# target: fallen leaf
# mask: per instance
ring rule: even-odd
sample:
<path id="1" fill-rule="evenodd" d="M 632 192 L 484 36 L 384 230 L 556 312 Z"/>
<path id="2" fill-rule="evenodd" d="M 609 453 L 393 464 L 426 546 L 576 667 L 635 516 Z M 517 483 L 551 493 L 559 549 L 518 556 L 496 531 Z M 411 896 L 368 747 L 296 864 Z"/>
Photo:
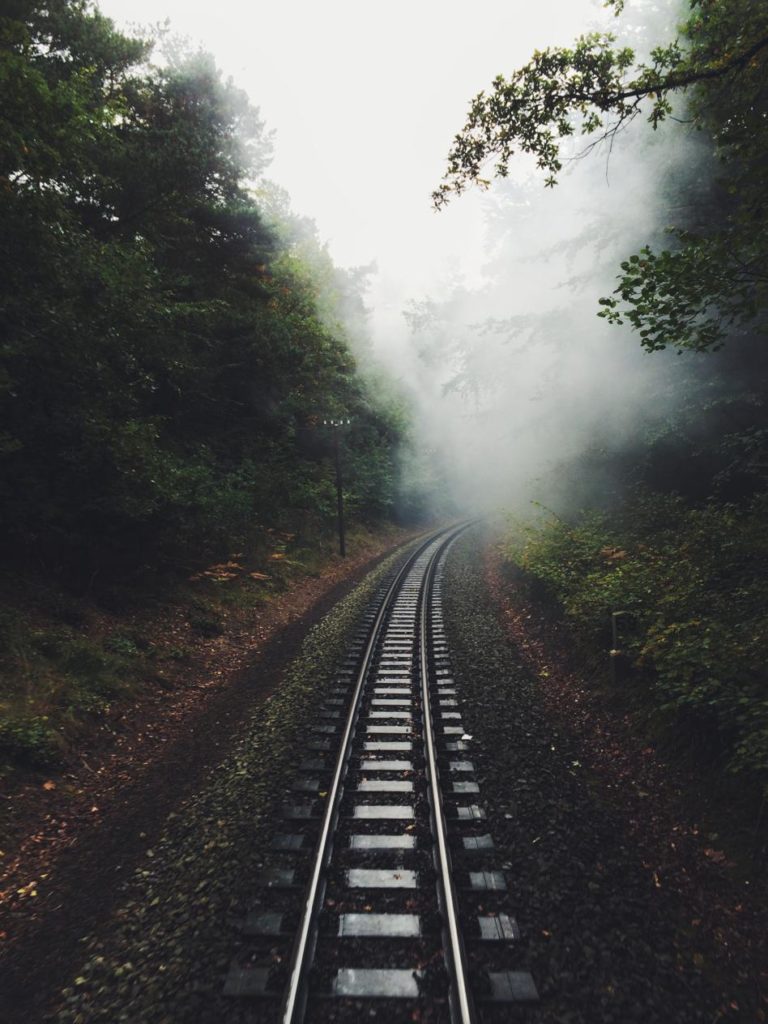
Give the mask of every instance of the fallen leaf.
<path id="1" fill-rule="evenodd" d="M 713 862 L 718 864 L 723 863 L 726 859 L 725 852 L 711 848 L 706 848 L 704 851 L 704 855 Z"/>

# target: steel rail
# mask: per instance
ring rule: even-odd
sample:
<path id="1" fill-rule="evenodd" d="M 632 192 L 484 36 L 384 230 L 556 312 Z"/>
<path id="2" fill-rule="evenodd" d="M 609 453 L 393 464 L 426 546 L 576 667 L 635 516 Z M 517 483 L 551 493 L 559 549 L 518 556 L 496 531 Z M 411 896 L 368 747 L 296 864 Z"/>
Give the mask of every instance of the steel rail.
<path id="1" fill-rule="evenodd" d="M 439 780 L 432 714 L 430 706 L 429 683 L 428 637 L 429 617 L 432 590 L 439 560 L 448 545 L 471 524 L 466 525 L 442 544 L 431 560 L 424 577 L 420 619 L 419 647 L 424 727 L 433 835 L 436 840 L 435 858 L 438 877 L 438 897 L 444 920 L 444 947 L 450 979 L 449 1002 L 452 1021 L 456 1024 L 475 1024 L 478 1018 L 468 982 L 468 963 L 459 925 L 458 901 L 452 874 L 450 852 Z"/>
<path id="2" fill-rule="evenodd" d="M 314 865 L 291 958 L 290 974 L 280 1013 L 280 1020 L 285 1024 L 298 1024 L 303 1020 L 307 998 L 306 983 L 316 941 L 316 920 L 324 889 L 322 884 L 324 871 L 330 861 L 332 850 L 332 837 L 337 820 L 343 780 L 350 756 L 351 742 L 359 713 L 361 695 L 370 667 L 383 622 L 405 577 L 425 550 L 441 536 L 456 527 L 450 527 L 434 534 L 424 541 L 406 561 L 388 589 L 373 624 L 356 682 L 353 698 L 343 734 L 333 778 L 328 793 L 326 808 L 316 849 Z"/>

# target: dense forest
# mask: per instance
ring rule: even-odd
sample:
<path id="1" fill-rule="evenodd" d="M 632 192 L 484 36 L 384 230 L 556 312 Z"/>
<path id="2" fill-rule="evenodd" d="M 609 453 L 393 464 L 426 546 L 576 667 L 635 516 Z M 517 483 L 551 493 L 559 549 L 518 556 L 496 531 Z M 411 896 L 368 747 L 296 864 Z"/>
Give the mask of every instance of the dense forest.
<path id="1" fill-rule="evenodd" d="M 3 312 L 3 546 L 18 555 L 25 551 L 50 568 L 64 565 L 86 575 L 107 570 L 112 558 L 133 564 L 230 549 L 245 542 L 257 524 L 292 526 L 302 514 L 321 521 L 332 516 L 333 482 L 324 461 L 322 418 L 343 415 L 356 421 L 350 436 L 350 504 L 366 515 L 383 514 L 394 502 L 393 453 L 406 425 L 395 396 L 388 402 L 360 371 L 343 320 L 344 308 L 362 301 L 354 277 L 333 269 L 319 247 L 310 259 L 268 195 L 257 197 L 253 188 L 269 161 L 270 143 L 257 113 L 204 54 L 178 54 L 153 68 L 149 42 L 123 37 L 89 3 L 60 1 L 50 4 L 12 3 L 3 20 L 2 203 Z"/>
<path id="2" fill-rule="evenodd" d="M 499 179 L 489 200 L 498 254 L 494 282 L 472 301 L 461 295 L 413 310 L 415 336 L 430 359 L 457 302 L 468 305 L 463 338 L 455 344 L 453 386 L 475 395 L 493 393 L 505 359 L 518 389 L 531 349 L 550 348 L 553 369 L 546 386 L 559 397 L 557 373 L 576 367 L 570 348 L 588 349 L 597 327 L 579 327 L 579 301 L 619 330 L 610 344 L 631 343 L 644 362 L 627 352 L 614 361 L 608 341 L 591 366 L 628 411 L 622 430 L 597 421 L 611 410 L 611 400 L 591 394 L 598 415 L 583 429 L 588 441 L 569 454 L 566 446 L 531 486 L 538 510 L 518 508 L 510 521 L 504 548 L 511 567 L 569 622 L 578 647 L 592 667 L 607 675 L 606 651 L 618 642 L 614 655 L 631 671 L 626 685 L 653 736 L 670 735 L 713 767 L 763 785 L 768 777 L 768 696 L 765 667 L 768 651 L 768 410 L 766 201 L 768 9 L 747 0 L 694 0 L 681 6 L 683 22 L 664 44 L 646 44 L 644 28 L 654 11 L 614 3 L 618 34 L 584 35 L 571 49 L 549 48 L 472 100 L 465 126 L 454 141 L 444 181 L 433 196 L 439 208 L 474 184 L 488 189 L 492 176 Z M 539 246 L 526 217 L 540 234 L 548 206 L 576 161 L 598 176 L 633 181 L 636 219 L 604 194 L 578 232 L 546 253 L 552 285 L 570 274 L 570 308 L 502 319 L 478 315 L 510 277 L 499 270 L 518 234 Z M 506 179 L 524 154 L 535 163 L 545 195 Z M 542 438 L 559 413 L 552 401 L 536 427 Z M 495 396 L 514 419 L 514 391 Z M 617 638 L 612 635 L 612 613 L 619 613 Z"/>
<path id="3" fill-rule="evenodd" d="M 215 560 L 258 568 L 288 547 L 329 543 L 335 526 L 332 417 L 352 421 L 344 432 L 346 508 L 354 523 L 423 517 L 430 497 L 452 488 L 456 504 L 513 506 L 504 544 L 511 567 L 569 621 L 584 656 L 599 662 L 613 643 L 611 614 L 621 611 L 619 648 L 646 720 L 755 783 L 768 777 L 768 695 L 765 688 L 768 465 L 765 183 L 768 12 L 747 0 L 692 0 L 667 41 L 653 41 L 643 4 L 636 15 L 614 0 L 617 35 L 594 32 L 567 49 L 547 48 L 473 100 L 433 199 L 438 208 L 496 177 L 485 208 L 489 245 L 485 284 L 412 303 L 406 313 L 422 378 L 411 395 L 375 364 L 366 323 L 366 269 L 337 269 L 310 223 L 292 214 L 286 194 L 265 178 L 273 143 L 258 112 L 207 56 L 166 39 L 126 37 L 87 0 L 11 0 L 0 19 L 0 161 L 2 532 L 5 563 L 3 741 L 7 751 L 47 757 L 52 719 L 78 717 L 83 673 L 109 692 L 80 702 L 89 710 L 109 704 L 110 679 L 133 672 L 134 640 L 105 636 L 97 650 L 75 638 L 85 600 L 116 606 L 150 577 L 187 578 Z M 563 203 L 547 216 L 573 166 L 591 182 L 580 220 Z M 606 198 L 595 186 L 602 157 L 633 189 Z M 543 300 L 540 280 L 524 276 L 537 259 L 548 267 Z M 447 394 L 471 412 L 442 414 L 435 410 Z M 521 157 L 536 170 L 524 183 L 510 173 Z M 28 609 L 43 604 L 47 618 L 30 626 Z M 529 306 L 508 304 L 528 290 Z"/>
<path id="4" fill-rule="evenodd" d="M 183 576 L 236 552 L 256 569 L 276 548 L 276 535 L 314 546 L 335 531 L 336 499 L 330 418 L 352 421 L 343 438 L 346 511 L 351 523 L 377 521 L 418 512 L 400 490 L 398 462 L 409 429 L 405 401 L 373 363 L 366 334 L 365 272 L 336 269 L 309 222 L 292 215 L 285 194 L 264 179 L 272 144 L 258 113 L 204 53 L 187 52 L 171 40 L 155 54 L 152 40 L 124 36 L 88 0 L 11 0 L 0 16 L 0 258 L 2 265 L 0 404 L 0 540 L 6 565 L 2 656 L 7 677 L 1 733 L 10 749 L 34 748 L 46 721 L 73 714 L 72 688 L 59 677 L 131 675 L 131 667 L 114 663 L 116 651 L 83 649 L 70 627 L 82 625 L 82 598 L 110 599 L 163 572 Z M 29 628 L 30 609 L 41 604 L 33 580 L 60 588 L 59 596 L 44 601 L 67 621 Z M 88 693 L 89 708 L 109 702 Z"/>

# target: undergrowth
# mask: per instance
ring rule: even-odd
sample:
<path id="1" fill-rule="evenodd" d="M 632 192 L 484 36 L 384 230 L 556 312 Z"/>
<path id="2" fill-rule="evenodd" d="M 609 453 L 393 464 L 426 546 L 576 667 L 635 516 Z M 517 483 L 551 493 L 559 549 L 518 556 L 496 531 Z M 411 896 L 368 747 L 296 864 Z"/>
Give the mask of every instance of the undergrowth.
<path id="1" fill-rule="evenodd" d="M 0 776 L 19 769 L 48 770 L 63 766 L 72 755 L 88 745 L 96 731 L 109 724 L 115 713 L 152 688 L 170 689 L 179 684 L 196 653 L 234 628 L 240 631 L 254 621 L 254 616 L 299 578 L 320 575 L 335 551 L 333 535 L 303 539 L 273 530 L 248 552 L 235 552 L 221 562 L 202 567 L 186 575 L 139 581 L 110 582 L 85 594 L 74 594 L 53 579 L 19 572 L 0 577 Z M 382 532 L 355 527 L 349 536 L 352 551 Z"/>
<path id="2" fill-rule="evenodd" d="M 605 657 L 612 645 L 611 614 L 621 612 L 619 646 L 633 668 L 634 682 L 640 681 L 648 712 L 733 774 L 764 784 L 768 781 L 768 682 L 765 669 L 768 658 L 768 501 L 764 496 L 745 508 L 713 502 L 694 508 L 673 496 L 644 492 L 638 493 L 617 512 L 585 512 L 574 522 L 566 522 L 545 510 L 534 524 L 511 518 L 502 553 L 522 569 L 536 588 L 559 606 L 582 653 L 591 658 L 599 651 Z"/>

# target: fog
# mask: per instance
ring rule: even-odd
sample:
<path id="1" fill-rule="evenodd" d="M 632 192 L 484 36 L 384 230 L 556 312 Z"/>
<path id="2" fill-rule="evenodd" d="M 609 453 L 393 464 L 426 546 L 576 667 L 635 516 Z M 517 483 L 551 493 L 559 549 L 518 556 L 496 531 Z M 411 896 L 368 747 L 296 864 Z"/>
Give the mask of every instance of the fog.
<path id="1" fill-rule="evenodd" d="M 585 153 L 586 141 L 577 138 L 567 150 L 566 168 L 555 190 L 544 189 L 542 176 L 520 157 L 507 180 L 497 181 L 482 199 L 479 280 L 456 266 L 429 294 L 411 301 L 402 325 L 395 313 L 395 302 L 375 308 L 374 321 L 380 350 L 408 383 L 419 414 L 419 436 L 460 509 L 483 512 L 501 505 L 521 513 L 533 501 L 547 502 L 564 514 L 581 505 L 610 502 L 616 459 L 642 450 L 642 440 L 672 412 L 698 370 L 699 356 L 672 352 L 646 353 L 628 327 L 613 327 L 597 317 L 600 297 L 612 294 L 621 261 L 646 244 L 669 244 L 664 232 L 687 182 L 704 173 L 708 157 L 705 142 L 673 119 L 654 132 L 641 116 L 613 144 Z M 673 35 L 676 4 L 636 5 L 631 31 L 618 41 L 629 41 L 641 52 Z"/>
<path id="2" fill-rule="evenodd" d="M 405 326 L 380 305 L 375 312 L 376 334 L 411 388 L 419 412 L 420 436 L 460 508 L 481 512 L 500 505 L 522 511 L 533 501 L 545 501 L 565 513 L 582 504 L 600 504 L 611 500 L 611 472 L 619 456 L 639 451 L 645 437 L 672 412 L 686 386 L 697 373 L 697 357 L 669 352 L 648 354 L 629 329 L 610 326 L 597 316 L 599 298 L 612 292 L 621 261 L 647 243 L 665 244 L 665 227 L 687 181 L 700 173 L 708 158 L 705 143 L 673 120 L 654 133 L 641 116 L 610 145 L 585 154 L 586 142 L 578 139 L 567 150 L 566 169 L 556 190 L 543 189 L 543 176 L 519 157 L 508 180 L 497 182 L 481 202 L 481 280 L 472 280 L 458 266 L 427 296 L 410 303 Z M 676 4 L 640 6 L 624 39 L 642 52 L 673 35 Z"/>
<path id="3" fill-rule="evenodd" d="M 375 263 L 368 290 L 369 326 L 377 358 L 399 379 L 415 405 L 417 440 L 402 469 L 415 482 L 434 481 L 464 510 L 483 510 L 498 505 L 521 507 L 532 500 L 565 501 L 556 484 L 560 466 L 580 454 L 621 449 L 673 406 L 682 359 L 670 353 L 645 354 L 630 331 L 609 326 L 596 317 L 598 297 L 611 293 L 620 261 L 645 243 L 660 240 L 669 215 L 666 185 L 685 179 L 698 159 L 698 144 L 674 121 L 655 134 L 641 117 L 605 151 L 577 159 L 582 142 L 576 141 L 558 187 L 549 191 L 526 159 L 515 162 L 510 178 L 484 193 L 469 191 L 440 212 L 431 209 L 430 194 L 441 179 L 451 138 L 461 128 L 469 100 L 495 77 L 525 63 L 535 47 L 570 44 L 579 33 L 627 25 L 632 45 L 647 48 L 672 33 L 677 2 L 631 2 L 618 22 L 595 0 L 551 0 L 480 3 L 473 6 L 437 0 L 379 5 L 340 0 L 291 2 L 259 7 L 221 0 L 212 19 L 210 5 L 185 0 L 102 0 L 101 9 L 120 24 L 171 19 L 172 28 L 203 46 L 249 95 L 275 136 L 275 158 L 268 175 L 290 193 L 296 213 L 311 217 L 337 265 L 352 268 Z M 579 500 L 601 499 L 607 482 L 584 471 Z"/>
<path id="4" fill-rule="evenodd" d="M 610 153 L 575 161 L 554 191 L 544 190 L 540 176 L 497 185 L 483 202 L 485 262 L 480 283 L 470 283 L 455 273 L 424 298 L 411 302 L 404 323 L 377 321 L 377 335 L 388 340 L 379 350 L 397 355 L 391 364 L 410 385 L 419 414 L 420 436 L 444 471 L 449 488 L 460 507 L 481 512 L 499 504 L 520 508 L 534 499 L 565 507 L 609 500 L 610 480 L 582 478 L 590 459 L 582 459 L 580 487 L 569 481 L 570 495 L 564 494 L 557 477 L 563 466 L 588 453 L 609 465 L 612 455 L 643 447 L 640 438 L 671 413 L 701 359 L 690 353 L 646 352 L 628 327 L 611 326 L 597 316 L 600 297 L 612 294 L 621 261 L 648 243 L 664 244 L 669 202 L 664 184 L 682 182 L 700 162 L 702 144 L 672 125 L 652 136 L 644 123 L 636 122 Z"/>

